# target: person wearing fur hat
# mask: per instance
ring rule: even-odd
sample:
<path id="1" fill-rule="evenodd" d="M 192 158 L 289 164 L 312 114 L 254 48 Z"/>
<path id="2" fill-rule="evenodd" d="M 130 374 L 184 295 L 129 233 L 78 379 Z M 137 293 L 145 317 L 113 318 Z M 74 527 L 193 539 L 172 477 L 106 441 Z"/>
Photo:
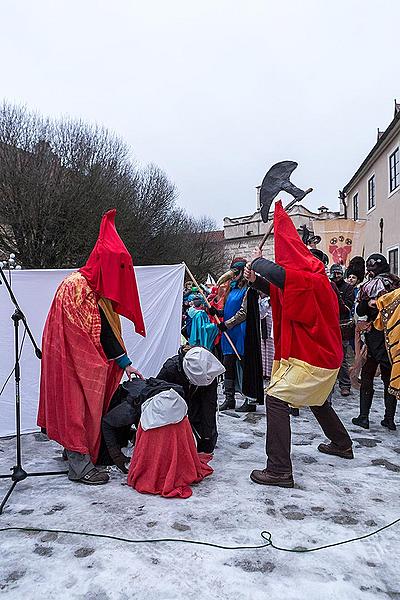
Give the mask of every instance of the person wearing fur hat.
<path id="1" fill-rule="evenodd" d="M 362 287 L 359 296 L 359 302 L 356 309 L 358 316 L 367 318 L 368 325 L 364 335 L 367 348 L 367 359 L 361 370 L 360 405 L 360 415 L 352 419 L 353 424 L 366 429 L 369 429 L 369 415 L 374 393 L 373 383 L 378 366 L 380 367 L 381 378 L 384 385 L 384 391 L 385 413 L 381 425 L 391 430 L 397 429 L 394 420 L 397 401 L 395 396 L 389 390 L 392 366 L 390 361 L 385 343 L 385 335 L 383 331 L 375 327 L 375 321 L 379 314 L 377 303 L 378 299 L 400 287 L 400 278 L 390 273 L 390 268 L 386 259 L 383 255 L 377 253 L 370 255 L 366 262 L 366 268 L 369 279 Z"/>
<path id="2" fill-rule="evenodd" d="M 365 277 L 365 260 L 360 256 L 356 256 L 351 259 L 348 267 L 346 271 L 346 279 L 348 283 L 354 287 L 359 286 L 363 281 Z"/>

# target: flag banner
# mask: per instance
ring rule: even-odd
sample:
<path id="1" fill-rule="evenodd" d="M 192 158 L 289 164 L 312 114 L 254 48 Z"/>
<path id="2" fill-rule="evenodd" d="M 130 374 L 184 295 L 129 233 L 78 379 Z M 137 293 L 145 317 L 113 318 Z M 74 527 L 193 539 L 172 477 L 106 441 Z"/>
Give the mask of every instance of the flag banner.
<path id="1" fill-rule="evenodd" d="M 349 219 L 328 219 L 324 220 L 313 221 L 314 234 L 321 236 L 321 241 L 318 245 L 318 249 L 326 253 L 329 258 L 329 264 L 340 264 L 347 267 L 351 259 L 355 256 L 363 256 L 365 243 L 365 221 L 359 222 Z"/>

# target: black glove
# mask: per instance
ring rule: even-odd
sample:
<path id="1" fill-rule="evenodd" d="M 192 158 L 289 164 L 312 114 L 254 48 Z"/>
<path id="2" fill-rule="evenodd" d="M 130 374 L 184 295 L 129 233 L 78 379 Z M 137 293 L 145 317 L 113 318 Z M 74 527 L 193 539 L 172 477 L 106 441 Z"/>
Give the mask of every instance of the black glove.
<path id="1" fill-rule="evenodd" d="M 209 314 L 212 316 L 213 316 L 217 315 L 218 311 L 216 307 L 211 305 L 208 309 Z"/>
<path id="2" fill-rule="evenodd" d="M 222 332 L 223 332 L 227 331 L 227 327 L 225 323 L 224 322 L 220 322 L 217 326 L 218 326 L 218 329 Z"/>

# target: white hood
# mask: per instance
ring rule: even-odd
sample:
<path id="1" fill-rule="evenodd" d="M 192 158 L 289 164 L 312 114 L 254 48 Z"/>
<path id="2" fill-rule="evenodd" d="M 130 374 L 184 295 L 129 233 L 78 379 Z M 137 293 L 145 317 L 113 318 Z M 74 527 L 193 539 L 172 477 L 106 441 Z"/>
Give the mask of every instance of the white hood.
<path id="1" fill-rule="evenodd" d="M 200 347 L 194 347 L 187 352 L 183 360 L 183 368 L 186 375 L 191 383 L 198 386 L 206 386 L 212 383 L 214 379 L 225 372 L 225 368 L 221 363 L 211 352 L 204 348 Z"/>
<path id="2" fill-rule="evenodd" d="M 140 423 L 143 430 L 153 429 L 167 425 L 178 423 L 183 420 L 187 413 L 187 407 L 186 403 L 180 395 L 174 390 L 170 389 L 157 394 L 143 403 Z"/>

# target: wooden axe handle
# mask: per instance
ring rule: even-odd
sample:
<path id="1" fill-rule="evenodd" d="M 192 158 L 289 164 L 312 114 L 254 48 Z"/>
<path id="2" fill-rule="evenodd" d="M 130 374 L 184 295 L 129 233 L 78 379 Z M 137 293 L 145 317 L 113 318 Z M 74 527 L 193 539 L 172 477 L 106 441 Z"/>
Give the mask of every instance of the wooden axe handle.
<path id="1" fill-rule="evenodd" d="M 295 203 L 304 199 L 304 197 L 313 191 L 313 188 L 308 188 L 305 192 L 303 197 L 299 200 L 295 199 L 289 202 L 284 208 L 286 211 L 290 209 Z M 273 228 L 273 220 L 267 231 L 264 235 L 259 245 L 259 248 L 261 251 L 265 243 Z"/>

